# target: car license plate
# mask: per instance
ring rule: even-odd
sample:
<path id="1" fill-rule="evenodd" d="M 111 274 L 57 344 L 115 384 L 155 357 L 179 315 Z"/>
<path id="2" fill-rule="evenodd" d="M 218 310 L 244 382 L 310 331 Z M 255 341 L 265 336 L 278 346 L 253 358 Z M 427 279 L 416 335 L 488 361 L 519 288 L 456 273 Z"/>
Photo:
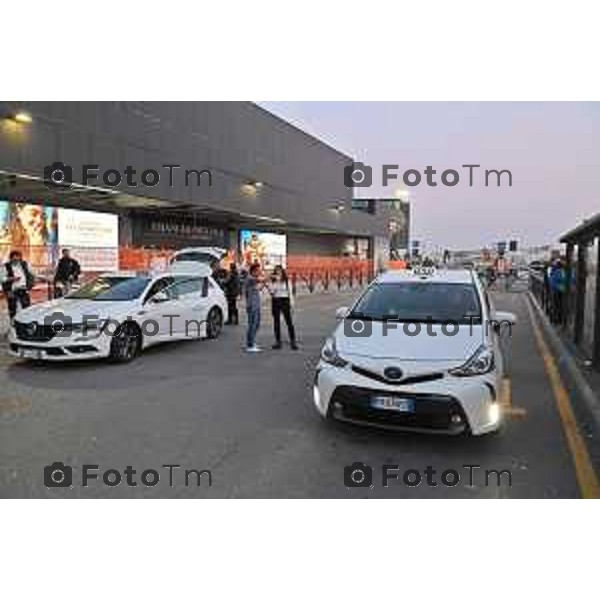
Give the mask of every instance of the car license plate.
<path id="1" fill-rule="evenodd" d="M 19 351 L 19 356 L 23 358 L 39 359 L 43 358 L 44 352 L 43 350 L 21 348 Z"/>
<path id="2" fill-rule="evenodd" d="M 371 400 L 371 406 L 374 408 L 406 413 L 412 413 L 415 409 L 415 401 L 412 399 L 402 398 L 391 396 L 374 396 Z"/>

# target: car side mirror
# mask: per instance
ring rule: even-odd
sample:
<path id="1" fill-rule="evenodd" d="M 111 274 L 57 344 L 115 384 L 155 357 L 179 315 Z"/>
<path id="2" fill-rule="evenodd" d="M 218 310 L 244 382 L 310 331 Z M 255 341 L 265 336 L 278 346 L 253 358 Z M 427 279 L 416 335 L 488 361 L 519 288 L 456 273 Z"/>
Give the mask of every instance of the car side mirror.
<path id="1" fill-rule="evenodd" d="M 340 307 L 336 310 L 335 314 L 337 320 L 341 320 L 345 319 L 348 315 L 350 311 L 351 310 L 347 307 Z"/>
<path id="2" fill-rule="evenodd" d="M 160 303 L 168 301 L 170 298 L 166 291 L 162 290 L 153 295 L 149 300 L 152 303 Z"/>

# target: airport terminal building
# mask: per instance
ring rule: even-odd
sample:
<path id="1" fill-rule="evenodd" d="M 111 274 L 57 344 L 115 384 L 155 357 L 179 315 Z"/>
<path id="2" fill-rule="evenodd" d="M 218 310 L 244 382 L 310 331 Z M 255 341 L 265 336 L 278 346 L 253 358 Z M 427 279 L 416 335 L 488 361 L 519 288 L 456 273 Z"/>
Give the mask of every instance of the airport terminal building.
<path id="1" fill-rule="evenodd" d="M 351 158 L 255 104 L 248 102 L 0 102 L 0 244 L 3 256 L 11 245 L 31 245 L 31 261 L 42 260 L 43 251 L 36 257 L 34 248 L 67 246 L 89 248 L 88 264 L 106 268 L 105 259 L 93 258 L 93 249 L 125 246 L 175 249 L 188 246 L 222 246 L 242 257 L 257 249 L 277 260 L 277 255 L 302 256 L 376 258 L 388 252 L 391 232 L 397 237 L 399 227 L 408 233 L 408 218 L 395 219 L 393 207 L 379 203 L 366 209 L 352 202 L 353 190 L 344 185 L 343 169 L 353 163 Z"/>

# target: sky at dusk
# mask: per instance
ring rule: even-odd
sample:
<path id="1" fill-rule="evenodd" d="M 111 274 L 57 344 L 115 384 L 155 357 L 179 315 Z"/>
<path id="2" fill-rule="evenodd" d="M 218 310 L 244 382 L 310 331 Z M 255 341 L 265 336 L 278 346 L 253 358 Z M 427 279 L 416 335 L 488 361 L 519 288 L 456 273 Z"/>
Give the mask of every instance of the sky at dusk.
<path id="1" fill-rule="evenodd" d="M 437 187 L 428 186 L 424 176 L 420 186 L 411 188 L 412 222 L 411 237 L 454 248 L 476 248 L 506 239 L 518 239 L 524 246 L 555 242 L 561 234 L 600 210 L 600 103 L 404 102 L 259 102 L 263 107 L 354 158 L 373 167 L 373 187 L 361 189 L 358 195 L 373 197 L 391 197 L 402 183 L 392 182 L 385 188 L 381 183 L 381 164 L 399 163 L 399 177 L 407 169 L 423 170 L 430 164 L 436 171 Z M 485 187 L 483 169 L 510 169 L 513 178 L 512 187 L 505 183 L 498 189 L 494 179 L 489 187 Z M 454 187 L 445 187 L 440 181 L 441 172 L 451 167 L 460 173 L 460 182 Z M 473 187 L 469 187 L 468 171 L 460 166 L 469 163 L 482 165 L 475 175 Z"/>

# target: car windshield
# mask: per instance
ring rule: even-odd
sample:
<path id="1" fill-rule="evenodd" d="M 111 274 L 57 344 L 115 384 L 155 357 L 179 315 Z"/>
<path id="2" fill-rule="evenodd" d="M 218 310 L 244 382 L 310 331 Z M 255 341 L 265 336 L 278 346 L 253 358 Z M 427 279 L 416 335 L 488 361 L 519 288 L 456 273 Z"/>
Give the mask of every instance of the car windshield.
<path id="1" fill-rule="evenodd" d="M 71 299 L 84 299 L 98 301 L 129 301 L 139 298 L 147 286 L 150 280 L 148 277 L 131 277 L 103 276 L 95 279 L 65 297 Z"/>
<path id="2" fill-rule="evenodd" d="M 381 283 L 370 287 L 360 299 L 350 314 L 351 318 L 369 318 L 375 320 L 393 319 L 403 321 L 429 321 L 440 323 L 447 321 L 454 321 L 459 323 L 474 324 L 481 322 L 481 307 L 475 286 L 470 284 L 431 282 L 401 282 L 399 283 Z"/>

